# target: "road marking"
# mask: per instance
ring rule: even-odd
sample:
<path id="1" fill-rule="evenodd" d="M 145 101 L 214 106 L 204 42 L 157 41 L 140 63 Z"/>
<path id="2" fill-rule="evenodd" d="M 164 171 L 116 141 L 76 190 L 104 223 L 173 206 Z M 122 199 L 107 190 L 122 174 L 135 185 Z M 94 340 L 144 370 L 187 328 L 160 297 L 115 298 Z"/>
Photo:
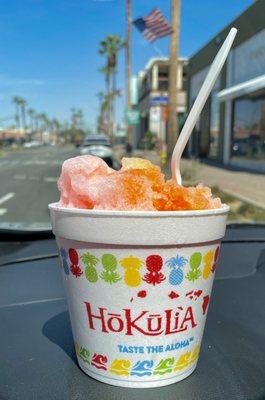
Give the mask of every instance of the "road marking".
<path id="1" fill-rule="evenodd" d="M 24 165 L 48 165 L 48 161 L 42 160 L 36 160 L 32 159 L 34 160 L 28 160 L 21 163 Z"/>
<path id="2" fill-rule="evenodd" d="M 64 160 L 60 161 L 61 160 L 54 160 L 56 161 L 52 161 L 51 160 L 50 165 L 55 166 L 61 166 L 63 164 Z"/>
<path id="3" fill-rule="evenodd" d="M 29 176 L 29 180 L 36 181 L 38 181 L 40 178 L 37 176 Z"/>
<path id="4" fill-rule="evenodd" d="M 26 175 L 14 175 L 14 177 L 13 178 L 18 180 L 22 180 L 26 179 Z"/>
<path id="5" fill-rule="evenodd" d="M 5 208 L 0 208 L 0 216 L 3 216 L 7 211 L 7 209 Z"/>
<path id="6" fill-rule="evenodd" d="M 11 192 L 5 195 L 0 198 L 0 205 L 4 203 L 14 197 L 15 193 Z"/>
<path id="7" fill-rule="evenodd" d="M 44 177 L 44 182 L 52 183 L 57 182 L 58 178 L 56 177 Z"/>

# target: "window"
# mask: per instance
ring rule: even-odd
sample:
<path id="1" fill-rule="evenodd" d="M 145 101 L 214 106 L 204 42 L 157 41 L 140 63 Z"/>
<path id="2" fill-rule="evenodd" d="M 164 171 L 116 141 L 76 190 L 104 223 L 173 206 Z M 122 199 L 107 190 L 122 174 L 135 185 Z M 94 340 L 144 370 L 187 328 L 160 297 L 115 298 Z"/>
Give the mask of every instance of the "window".
<path id="1" fill-rule="evenodd" d="M 259 96 L 261 97 L 251 98 L 252 97 L 238 99 L 234 101 L 233 112 L 233 129 L 232 152 L 232 156 L 238 158 L 243 158 L 260 162 L 265 164 L 265 95 Z"/>

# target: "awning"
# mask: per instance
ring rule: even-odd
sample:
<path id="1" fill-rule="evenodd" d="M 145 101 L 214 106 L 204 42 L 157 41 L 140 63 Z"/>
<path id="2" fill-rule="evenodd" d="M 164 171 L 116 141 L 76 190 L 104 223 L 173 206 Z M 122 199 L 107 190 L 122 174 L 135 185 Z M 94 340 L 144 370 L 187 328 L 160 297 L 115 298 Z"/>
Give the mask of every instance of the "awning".
<path id="1" fill-rule="evenodd" d="M 218 93 L 217 96 L 218 100 L 221 101 L 231 100 L 235 98 L 250 94 L 257 91 L 265 88 L 265 75 L 263 75 L 258 77 L 223 90 Z"/>

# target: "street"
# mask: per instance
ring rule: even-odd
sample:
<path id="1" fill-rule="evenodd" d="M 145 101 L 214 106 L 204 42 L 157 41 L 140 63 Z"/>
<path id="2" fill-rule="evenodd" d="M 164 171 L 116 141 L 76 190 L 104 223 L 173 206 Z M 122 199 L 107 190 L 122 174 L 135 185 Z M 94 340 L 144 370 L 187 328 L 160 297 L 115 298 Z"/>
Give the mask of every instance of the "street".
<path id="1" fill-rule="evenodd" d="M 59 199 L 59 195 L 56 182 L 59 175 L 62 163 L 66 159 L 78 155 L 79 151 L 72 146 L 63 147 L 51 146 L 46 146 L 41 148 L 31 149 L 27 149 L 12 153 L 0 158 L 0 223 L 22 223 L 34 227 L 47 226 L 50 221 L 49 217 L 48 204 Z"/>

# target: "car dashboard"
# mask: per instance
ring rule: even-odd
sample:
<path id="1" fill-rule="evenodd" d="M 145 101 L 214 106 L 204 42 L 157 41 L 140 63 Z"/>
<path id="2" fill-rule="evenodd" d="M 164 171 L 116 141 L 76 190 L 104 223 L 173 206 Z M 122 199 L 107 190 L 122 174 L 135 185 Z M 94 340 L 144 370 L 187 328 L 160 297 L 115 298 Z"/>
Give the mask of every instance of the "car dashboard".
<path id="1" fill-rule="evenodd" d="M 194 373 L 183 381 L 166 387 L 151 389 L 133 389 L 110 386 L 99 382 L 89 377 L 78 367 L 75 355 L 69 317 L 65 295 L 61 279 L 56 243 L 51 233 L 35 235 L 3 234 L 0 243 L 0 343 L 1 372 L 0 377 L 0 399 L 10 400 L 75 399 L 131 400 L 136 399 L 169 400 L 204 399 L 265 399 L 265 225 L 230 225 L 223 241 L 220 259 L 213 288 L 213 298 L 210 305 L 198 366 Z"/>

